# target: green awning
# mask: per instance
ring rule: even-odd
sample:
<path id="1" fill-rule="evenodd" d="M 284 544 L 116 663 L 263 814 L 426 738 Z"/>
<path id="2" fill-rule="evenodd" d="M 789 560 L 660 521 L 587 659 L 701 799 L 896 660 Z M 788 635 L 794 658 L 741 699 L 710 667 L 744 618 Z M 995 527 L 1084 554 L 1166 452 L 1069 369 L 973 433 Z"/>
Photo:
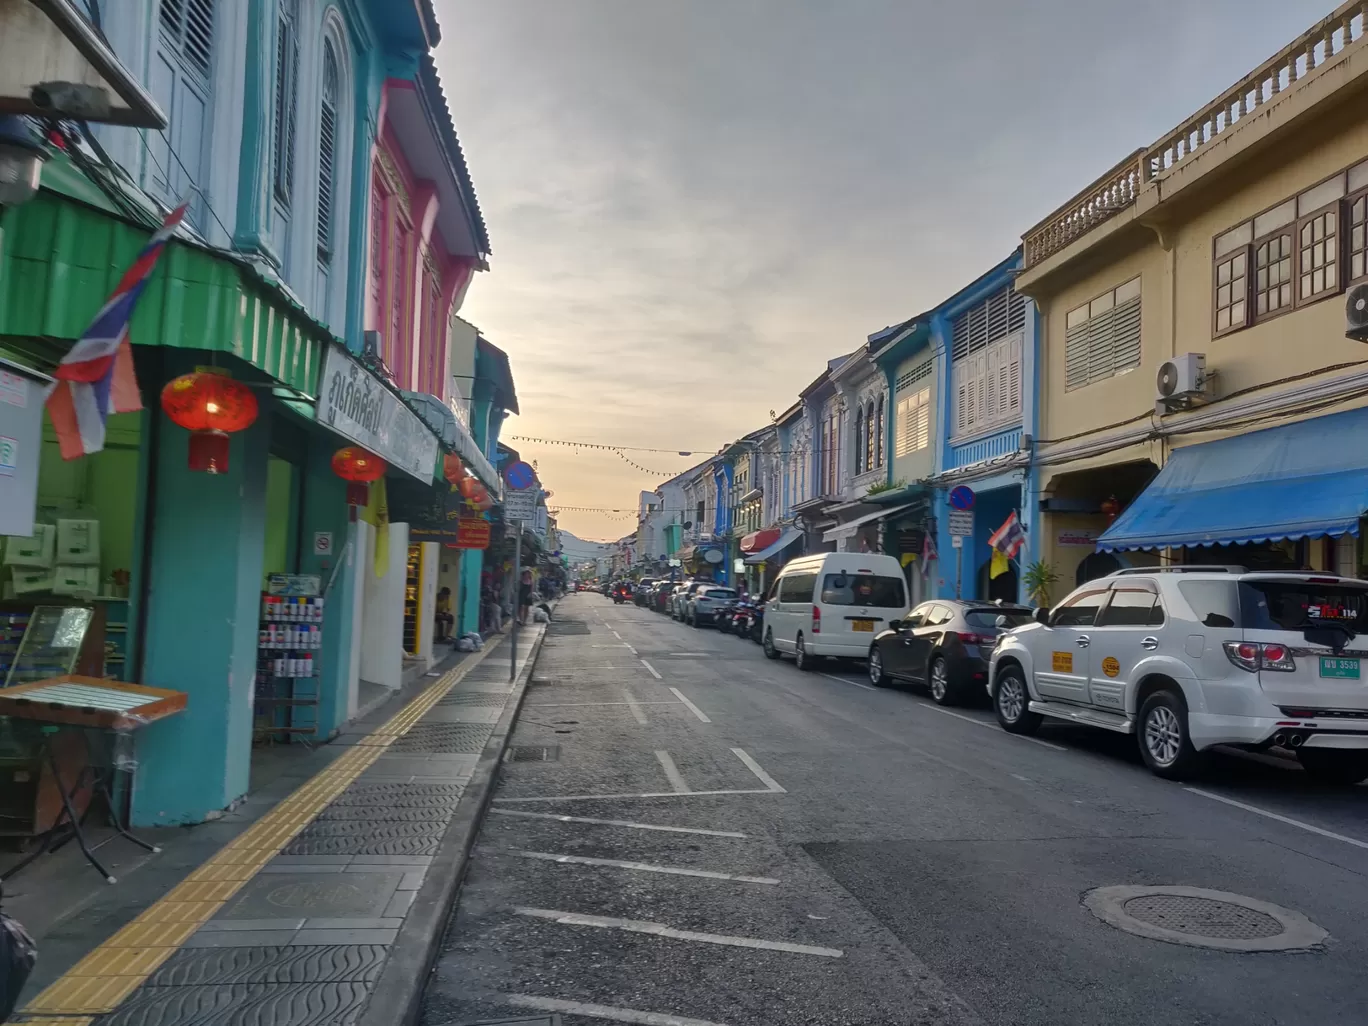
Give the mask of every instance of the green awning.
<path id="1" fill-rule="evenodd" d="M 32 201 L 4 212 L 4 243 L 0 250 L 0 347 L 27 354 L 61 354 L 88 326 L 148 238 L 159 216 L 148 208 L 148 200 L 125 183 L 116 192 L 131 208 L 126 212 L 60 154 L 44 164 L 42 189 Z M 129 333 L 134 344 L 226 353 L 238 357 L 283 384 L 309 396 L 315 395 L 324 345 L 334 337 L 327 327 L 312 319 L 283 287 L 234 254 L 177 238 L 168 249 L 138 305 Z M 147 211 L 146 223 L 136 222 L 138 209 Z"/>

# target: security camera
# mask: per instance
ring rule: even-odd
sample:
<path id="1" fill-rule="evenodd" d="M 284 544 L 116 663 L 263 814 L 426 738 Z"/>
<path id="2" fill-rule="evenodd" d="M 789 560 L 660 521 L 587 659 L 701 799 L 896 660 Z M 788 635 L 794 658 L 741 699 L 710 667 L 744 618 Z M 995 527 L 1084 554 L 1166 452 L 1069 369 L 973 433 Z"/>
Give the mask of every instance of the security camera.
<path id="1" fill-rule="evenodd" d="M 35 106 L 44 112 L 52 115 L 79 120 L 100 121 L 108 119 L 112 110 L 108 94 L 104 87 L 59 81 L 36 84 L 30 91 L 30 97 Z"/>

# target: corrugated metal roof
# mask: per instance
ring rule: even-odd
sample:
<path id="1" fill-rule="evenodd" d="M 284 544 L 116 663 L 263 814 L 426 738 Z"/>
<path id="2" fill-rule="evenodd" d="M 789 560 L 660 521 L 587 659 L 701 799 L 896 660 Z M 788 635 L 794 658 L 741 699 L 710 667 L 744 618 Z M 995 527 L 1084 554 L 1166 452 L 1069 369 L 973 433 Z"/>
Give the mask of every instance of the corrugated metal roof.
<path id="1" fill-rule="evenodd" d="M 466 205 L 466 212 L 481 256 L 485 257 L 491 254 L 487 228 L 483 218 L 470 174 L 433 56 L 429 53 L 424 55 L 420 68 L 418 82 L 421 94 L 430 106 L 445 149 L 459 183 Z"/>

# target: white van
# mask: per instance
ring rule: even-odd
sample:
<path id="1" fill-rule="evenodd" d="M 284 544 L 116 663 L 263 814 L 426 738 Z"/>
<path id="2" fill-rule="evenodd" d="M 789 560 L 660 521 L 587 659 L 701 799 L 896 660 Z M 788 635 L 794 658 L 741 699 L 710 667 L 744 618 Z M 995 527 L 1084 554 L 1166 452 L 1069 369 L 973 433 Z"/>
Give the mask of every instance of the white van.
<path id="1" fill-rule="evenodd" d="M 811 669 L 816 657 L 866 658 L 872 638 L 891 621 L 903 619 L 910 610 L 905 578 L 897 559 L 889 555 L 861 553 L 824 553 L 793 560 L 785 566 L 768 595 L 764 613 L 764 649 L 768 658 L 777 659 L 782 654 L 793 654 L 799 669 Z"/>

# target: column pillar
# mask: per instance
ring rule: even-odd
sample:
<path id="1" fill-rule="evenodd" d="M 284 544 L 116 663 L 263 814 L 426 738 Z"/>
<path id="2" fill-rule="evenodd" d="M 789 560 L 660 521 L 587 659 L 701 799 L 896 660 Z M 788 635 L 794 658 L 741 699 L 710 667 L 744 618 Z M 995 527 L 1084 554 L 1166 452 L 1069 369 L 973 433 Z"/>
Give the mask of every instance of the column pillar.
<path id="1" fill-rule="evenodd" d="M 203 822 L 241 798 L 248 790 L 266 511 L 266 477 L 269 437 L 267 417 L 232 437 L 229 472 L 215 476 L 187 470 L 189 434 L 159 412 L 159 444 L 149 458 L 156 461 L 156 491 L 146 515 L 154 516 L 146 600 L 146 652 L 140 684 L 188 692 L 187 710 L 150 726 L 138 734 L 138 768 L 132 802 L 132 823 L 144 827 Z"/>

